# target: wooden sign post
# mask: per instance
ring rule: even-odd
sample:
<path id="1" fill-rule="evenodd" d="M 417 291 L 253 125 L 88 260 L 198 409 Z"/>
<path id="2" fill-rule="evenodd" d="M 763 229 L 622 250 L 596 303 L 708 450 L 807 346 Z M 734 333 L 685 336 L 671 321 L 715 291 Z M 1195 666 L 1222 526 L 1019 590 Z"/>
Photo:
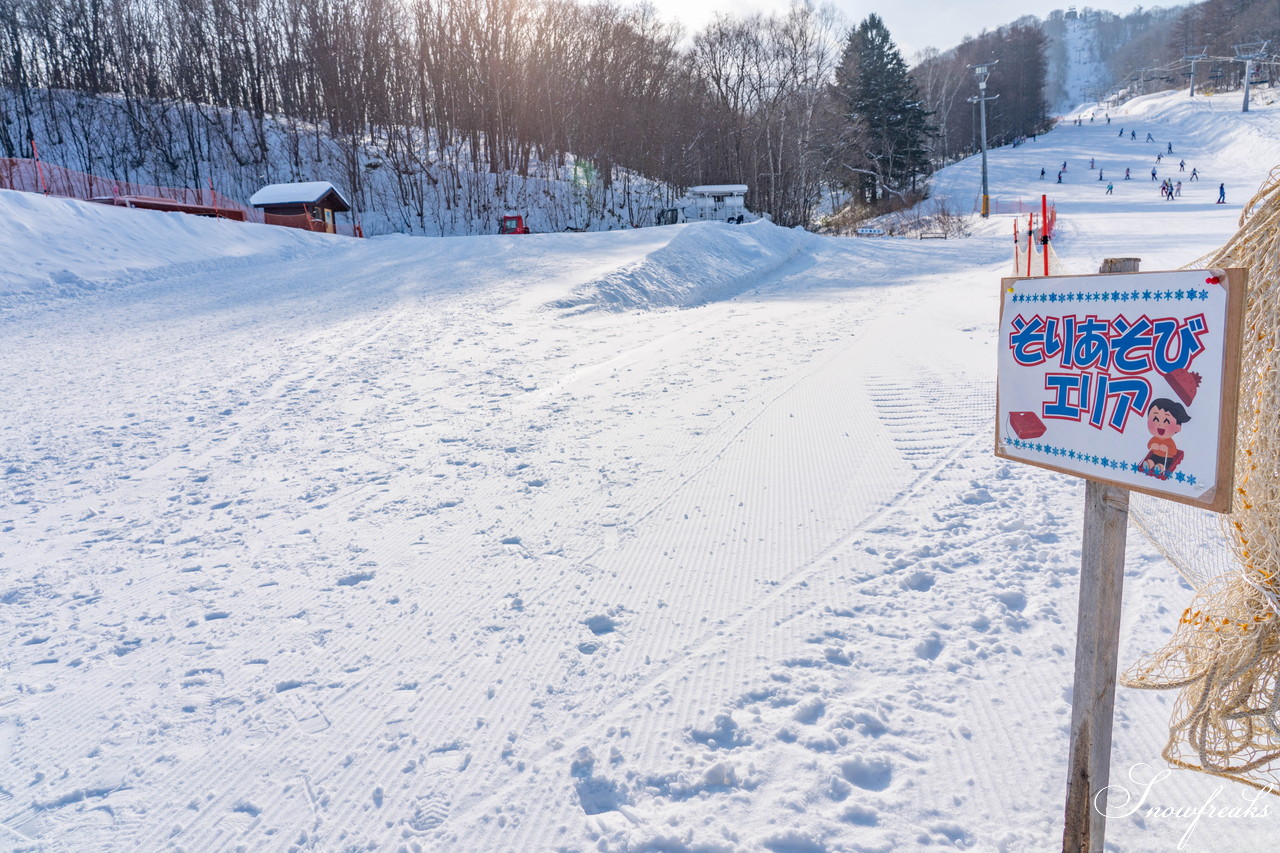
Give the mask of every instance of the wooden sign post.
<path id="1" fill-rule="evenodd" d="M 1138 258 L 1106 260 L 1098 276 L 1003 279 L 997 405 L 996 455 L 1087 478 L 1063 853 L 1101 853 L 1104 841 L 1129 495 L 1137 491 L 1222 512 L 1231 507 L 1241 323 L 1246 276 L 1244 269 L 1137 273 Z"/>
<path id="2" fill-rule="evenodd" d="M 1075 669 L 1063 845 L 1064 853 L 1090 853 L 1102 850 L 1105 829 L 1105 792 L 1108 785 L 1118 659 L 1118 648 L 1128 515 L 1129 492 L 1124 488 L 1086 479 Z M 1105 259 L 1099 273 L 1138 272 L 1140 258 Z M 1097 796 L 1104 800 L 1091 809 Z"/>

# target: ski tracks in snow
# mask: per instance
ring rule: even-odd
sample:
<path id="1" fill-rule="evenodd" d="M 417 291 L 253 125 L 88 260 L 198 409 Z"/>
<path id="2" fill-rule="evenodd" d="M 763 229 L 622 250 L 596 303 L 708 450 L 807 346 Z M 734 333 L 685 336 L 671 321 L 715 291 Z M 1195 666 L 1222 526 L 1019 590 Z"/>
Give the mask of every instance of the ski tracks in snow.
<path id="1" fill-rule="evenodd" d="M 16 689 L 0 698 L 0 752 L 14 756 L 17 785 L 0 780 L 0 822 L 23 845 L 109 841 L 106 848 L 534 850 L 552 837 L 605 850 L 885 850 L 926 843 L 968 844 L 980 822 L 939 817 L 1004 795 L 972 748 L 993 731 L 987 680 L 1020 679 L 1060 719 L 1059 654 L 1018 669 L 1017 636 L 1061 627 L 1060 574 L 1046 546 L 1068 521 L 1027 497 L 1028 477 L 988 459 L 993 272 L 902 279 L 920 248 L 908 243 L 834 244 L 798 255 L 736 299 L 682 311 L 565 314 L 531 308 L 531 292 L 490 279 L 449 287 L 448 248 L 428 241 L 415 266 L 379 262 L 373 243 L 316 260 L 307 275 L 367 265 L 365 278 L 313 290 L 287 265 L 262 270 L 274 294 L 211 285 L 201 305 L 125 293 L 94 298 L 102 318 L 67 314 L 58 330 L 83 346 L 64 376 L 49 358 L 27 359 L 48 382 L 33 392 L 30 409 L 68 424 L 60 438 L 19 407 L 8 482 L 17 488 L 5 556 L 34 567 L 25 583 L 0 589 L 0 603 L 23 614 L 9 634 Z M 929 756 L 972 782 L 963 793 L 929 789 L 915 770 Z M 990 541 L 1003 542 L 1010 564 L 969 576 Z M 745 810 L 768 813 L 769 831 L 744 835 Z M 559 271 L 568 285 L 588 277 L 589 258 Z M 1039 845 L 1047 830 L 1034 827 L 1008 843 Z M 110 328 L 129 319 L 136 338 L 123 342 Z M 547 259 L 534 254 L 527 277 L 548 274 Z M 942 718 L 954 741 L 928 740 Z"/>
<path id="2" fill-rule="evenodd" d="M 626 746 L 616 736 L 645 724 L 660 743 L 684 736 L 663 727 L 674 719 L 693 720 L 708 710 L 697 705 L 758 675 L 783 645 L 776 626 L 796 618 L 788 610 L 871 525 L 988 437 L 989 383 L 977 364 L 920 366 L 909 341 L 898 340 L 878 318 L 912 311 L 938 296 L 937 285 L 904 288 L 897 296 L 878 291 L 879 304 L 851 307 L 859 322 L 851 340 L 833 344 L 785 379 L 782 388 L 759 397 L 748 410 L 724 421 L 717 440 L 699 444 L 701 463 L 658 480 L 645 493 L 662 495 L 649 510 L 638 513 L 619 551 L 593 555 L 598 571 L 584 582 L 610 630 L 586 643 L 591 657 L 566 680 L 572 686 L 587 678 L 592 658 L 621 655 L 608 668 L 635 674 L 613 688 L 593 680 L 593 695 L 569 695 L 559 708 L 582 720 L 583 730 L 572 738 L 554 736 L 528 757 L 532 778 L 514 785 L 546 785 L 535 801 L 576 799 L 593 824 L 631 825 L 637 814 L 620 794 L 628 785 L 603 779 L 604 763 L 590 745 L 594 739 L 614 740 L 611 755 Z M 514 849 L 553 830 L 551 823 L 565 819 L 563 808 L 522 815 L 507 814 L 505 803 L 529 801 L 503 788 L 476 803 L 464 828 L 443 827 L 441 839 L 474 839 L 487 849 Z M 742 672 L 725 672 L 726 649 L 744 643 L 759 649 L 759 665 Z M 919 424 L 938 423 L 940 411 L 949 419 L 928 447 L 914 437 Z M 688 536 L 654 541 L 647 529 L 680 530 L 682 518 L 692 529 Z M 982 324 L 955 327 L 955 307 L 944 310 L 952 334 L 979 335 Z M 545 776 L 558 756 L 570 764 L 569 774 Z M 805 506 L 811 519 L 793 529 L 781 530 L 776 519 L 806 518 Z M 709 727 L 690 737 L 715 743 L 716 724 L 704 720 Z M 557 697 L 577 689 L 548 685 Z M 645 567 L 655 562 L 674 564 L 657 572 Z M 891 402 L 878 412 L 872 400 Z M 839 327 L 830 309 L 824 319 Z"/>
<path id="3" fill-rule="evenodd" d="M 93 753 L 88 776 L 73 771 L 70 754 L 22 752 L 37 781 L 59 766 L 72 782 L 39 783 L 36 807 L 4 816 L 13 830 L 55 840 L 92 834 L 95 817 L 110 813 L 121 848 L 197 837 L 208 850 L 254 838 L 323 849 L 341 839 L 435 838 L 471 821 L 495 771 L 538 773 L 538 750 L 565 737 L 564 716 L 588 722 L 637 690 L 651 692 L 690 654 L 709 654 L 856 522 L 868 507 L 892 498 L 913 466 L 876 419 L 862 376 L 875 361 L 875 318 L 910 305 L 909 289 L 850 289 L 848 280 L 800 257 L 756 295 L 685 312 L 537 318 L 506 310 L 507 292 L 423 290 L 401 272 L 364 294 L 321 289 L 311 301 L 282 267 L 280 293 L 297 314 L 260 316 L 251 296 L 213 295 L 200 310 L 144 301 L 155 330 L 123 347 L 103 315 L 98 349 L 84 352 L 78 374 L 97 371 L 106 395 L 34 401 L 100 434 L 124 433 L 99 459 L 73 457 L 95 441 L 67 441 L 66 452 L 24 459 L 27 514 L 15 520 L 20 543 L 43 567 L 10 600 L 42 604 L 47 635 L 23 628 L 21 654 L 80 673 L 68 685 L 105 714 L 102 726 L 77 720 L 72 704 L 43 722 L 70 735 L 72 752 Z M 80 499 L 43 502 L 40 493 L 71 465 L 87 468 Z M 159 789 L 189 804 L 184 820 L 162 827 L 149 818 Z M 152 382 L 124 382 L 148 359 L 165 362 Z M 140 689 L 121 692 L 112 675 L 122 666 Z M 839 460 L 822 448 L 832 439 L 845 440 Z M 604 793 L 586 808 L 610 812 Z M 670 544 L 658 530 L 688 530 Z"/>

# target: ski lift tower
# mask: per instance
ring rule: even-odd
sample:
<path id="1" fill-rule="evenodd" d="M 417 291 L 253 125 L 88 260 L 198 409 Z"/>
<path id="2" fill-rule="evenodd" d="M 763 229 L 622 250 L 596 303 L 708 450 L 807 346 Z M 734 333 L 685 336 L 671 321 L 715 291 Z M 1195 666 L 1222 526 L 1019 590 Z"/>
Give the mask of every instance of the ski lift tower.
<path id="1" fill-rule="evenodd" d="M 1184 61 L 1189 61 L 1191 66 L 1189 96 L 1194 98 L 1196 93 L 1196 63 L 1208 59 L 1207 46 L 1202 48 L 1199 52 L 1184 57 Z"/>
<path id="2" fill-rule="evenodd" d="M 980 109 L 981 155 L 981 181 L 982 185 L 981 218 L 988 218 L 990 210 L 988 179 L 986 114 L 985 102 L 995 100 L 1000 96 L 986 97 L 986 84 L 992 68 L 1000 60 L 994 60 L 990 62 L 968 66 L 975 71 L 980 91 L 978 96 L 967 99 L 971 103 L 978 103 Z"/>
<path id="3" fill-rule="evenodd" d="M 1244 90 L 1242 112 L 1249 112 L 1250 83 L 1252 74 L 1253 63 L 1265 59 L 1267 55 L 1266 51 L 1269 41 L 1235 45 L 1233 49 L 1236 55 L 1235 60 L 1245 62 L 1244 81 Z"/>
<path id="4" fill-rule="evenodd" d="M 1147 71 L 1151 69 L 1146 68 L 1142 68 L 1131 73 L 1136 76 L 1135 84 L 1137 91 L 1137 95 L 1141 96 L 1146 94 Z"/>

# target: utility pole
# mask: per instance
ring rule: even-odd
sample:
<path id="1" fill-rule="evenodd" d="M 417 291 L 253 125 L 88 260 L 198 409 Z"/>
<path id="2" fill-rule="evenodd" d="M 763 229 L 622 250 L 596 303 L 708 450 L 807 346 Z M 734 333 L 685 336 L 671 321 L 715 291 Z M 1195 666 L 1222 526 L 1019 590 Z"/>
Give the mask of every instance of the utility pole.
<path id="1" fill-rule="evenodd" d="M 995 60 L 991 62 L 970 66 L 975 72 L 979 87 L 979 96 L 967 99 L 971 103 L 978 103 L 980 116 L 981 150 L 981 171 L 982 193 L 981 214 L 982 218 L 989 218 L 990 209 L 988 175 L 987 134 L 986 125 L 986 101 L 998 99 L 999 95 L 988 98 L 986 94 L 986 84 L 992 68 L 1000 60 Z"/>
<path id="2" fill-rule="evenodd" d="M 1191 65 L 1189 96 L 1194 98 L 1196 93 L 1196 62 L 1207 59 L 1207 45 L 1195 54 L 1184 57 L 1184 61 L 1189 61 Z"/>
<path id="3" fill-rule="evenodd" d="M 1244 81 L 1244 88 L 1242 112 L 1249 112 L 1250 84 L 1253 62 L 1262 60 L 1266 58 L 1266 48 L 1269 42 L 1264 40 L 1263 42 L 1233 45 L 1237 61 L 1245 62 Z"/>

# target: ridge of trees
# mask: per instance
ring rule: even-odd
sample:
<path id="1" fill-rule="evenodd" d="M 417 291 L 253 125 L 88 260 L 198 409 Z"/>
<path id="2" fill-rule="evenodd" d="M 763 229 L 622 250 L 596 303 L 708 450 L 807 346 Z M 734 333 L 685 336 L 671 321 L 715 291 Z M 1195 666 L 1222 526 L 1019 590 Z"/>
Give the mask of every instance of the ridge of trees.
<path id="1" fill-rule="evenodd" d="M 1033 17 L 964 40 L 960 45 L 946 52 L 926 51 L 911 73 L 932 112 L 932 120 L 937 128 L 931 152 L 934 163 L 940 165 L 967 156 L 981 147 L 977 105 L 967 100 L 979 92 L 972 66 L 999 60 L 992 68 L 987 85 L 987 96 L 997 98 L 987 103 L 987 133 L 989 146 L 999 146 L 1047 131 L 1053 126 L 1044 95 L 1047 68 L 1045 35 Z"/>
<path id="2" fill-rule="evenodd" d="M 849 190 L 859 205 L 874 205 L 890 193 L 905 202 L 908 191 L 918 191 L 917 178 L 930 172 L 926 143 L 935 130 L 928 122 L 929 112 L 883 20 L 873 13 L 850 32 L 830 91 L 831 121 L 824 140 L 828 161 L 828 171 L 834 184 Z"/>
<path id="3" fill-rule="evenodd" d="M 1126 88 L 1131 94 L 1177 88 L 1187 84 L 1190 71 L 1188 58 L 1203 52 L 1213 59 L 1196 69 L 1200 89 L 1236 89 L 1242 85 L 1243 63 L 1222 60 L 1234 58 L 1236 45 L 1270 41 L 1269 52 L 1273 58 L 1280 49 L 1280 0 L 1206 0 L 1172 8 L 1138 8 L 1124 15 L 1082 6 L 1073 20 L 1085 22 L 1096 35 L 1099 54 L 1106 67 L 1111 90 Z M 1062 55 L 1066 29 L 1073 18 L 1059 10 L 1051 13 L 1041 26 L 1050 40 L 1050 62 L 1065 67 L 1066 57 Z M 1049 96 L 1059 102 L 1067 94 L 1057 78 L 1051 75 Z M 1269 79 L 1275 60 L 1267 62 L 1264 76 Z"/>
<path id="4" fill-rule="evenodd" d="M 154 180 L 201 187 L 212 150 L 230 150 L 242 172 L 271 173 L 283 145 L 292 172 L 301 174 L 322 136 L 336 141 L 343 155 L 341 181 L 363 207 L 373 203 L 364 186 L 371 170 L 384 169 L 394 176 L 395 199 L 426 222 L 425 197 L 443 194 L 443 206 L 470 206 L 459 221 L 484 220 L 487 207 L 508 204 L 508 176 L 563 181 L 566 161 L 574 182 L 588 172 L 598 179 L 593 193 L 627 209 L 632 202 L 626 182 L 636 174 L 680 188 L 703 183 L 748 183 L 752 205 L 784 224 L 807 224 L 823 177 L 813 153 L 821 98 L 835 58 L 835 15 L 800 1 L 776 16 L 720 17 L 684 45 L 679 27 L 659 20 L 652 8 L 555 0 L 5 0 L 0 9 L 0 155 L 24 156 L 36 125 L 57 138 L 48 142 L 79 153 L 72 166 L 125 179 L 151 157 Z M 101 112 L 69 109 L 59 90 L 114 103 L 125 134 L 110 151 L 101 138 Z M 464 191 L 468 181 L 491 183 L 491 200 Z M 272 128 L 287 127 L 284 140 Z"/>
<path id="5" fill-rule="evenodd" d="M 988 83 L 988 140 L 993 147 L 1042 132 L 1051 124 L 1045 99 L 1067 17 L 1023 18 L 943 51 L 927 49 L 908 70 L 878 15 L 846 30 L 832 10 L 798 0 L 782 13 L 722 16 L 689 37 L 650 8 L 571 0 L 0 0 L 0 156 L 25 156 L 36 132 L 65 165 L 121 179 L 201 187 L 211 175 L 243 188 L 257 181 L 333 177 L 363 209 L 392 208 L 395 230 L 458 233 L 485 229 L 500 209 L 527 204 L 563 183 L 582 197 L 582 216 L 599 223 L 647 224 L 657 195 L 701 183 L 746 183 L 751 207 L 786 225 L 812 225 L 818 200 L 834 186 L 874 204 L 922 192 L 922 177 L 980 147 L 972 65 L 998 60 Z M 1206 0 L 1180 9 L 1141 9 L 1124 16 L 1083 8 L 1116 80 L 1145 68 L 1167 67 L 1199 49 L 1226 57 L 1234 44 L 1269 39 L 1280 46 L 1280 0 Z M 1224 63 L 1210 72 L 1220 88 L 1239 84 L 1240 63 Z M 880 80 L 879 106 L 849 87 L 866 74 Z M 314 175 L 316 162 L 329 164 L 337 174 Z M 851 63 L 857 55 L 877 67 L 859 71 Z M 562 214 L 563 224 L 582 226 L 579 214 Z"/>
<path id="6" fill-rule="evenodd" d="M 1203 51 L 1211 57 L 1234 57 L 1236 45 L 1269 41 L 1269 51 L 1273 57 L 1280 48 L 1280 0 L 1205 0 L 1177 10 L 1177 14 L 1144 31 L 1123 51 L 1111 56 L 1109 65 L 1116 80 L 1143 79 L 1152 89 L 1177 88 L 1186 83 L 1185 75 L 1189 70 L 1154 72 L 1150 69 L 1167 69 L 1180 65 L 1185 58 Z M 1222 89 L 1239 88 L 1243 83 L 1243 62 L 1209 62 L 1198 68 L 1199 85 Z M 1275 66 L 1271 62 L 1267 73 Z"/>

